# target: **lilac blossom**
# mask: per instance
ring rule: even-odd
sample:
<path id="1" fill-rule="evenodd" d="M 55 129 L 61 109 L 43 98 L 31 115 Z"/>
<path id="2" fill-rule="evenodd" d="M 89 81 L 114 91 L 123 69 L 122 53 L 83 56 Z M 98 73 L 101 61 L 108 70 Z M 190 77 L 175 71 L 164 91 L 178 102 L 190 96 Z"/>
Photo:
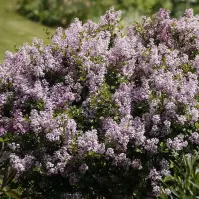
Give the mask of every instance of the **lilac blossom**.
<path id="1" fill-rule="evenodd" d="M 199 58 L 198 53 L 199 45 L 199 15 L 193 15 L 193 10 L 187 10 L 184 16 L 178 19 L 171 18 L 168 11 L 161 9 L 154 18 L 144 17 L 142 22 L 128 27 L 127 30 L 121 30 L 119 23 L 121 12 L 112 8 L 100 19 L 99 23 L 95 23 L 90 20 L 84 24 L 77 19 L 66 29 L 58 28 L 52 39 L 52 44 L 46 46 L 41 40 L 34 38 L 32 45 L 24 44 L 16 53 L 6 52 L 5 60 L 0 66 L 0 137 L 5 140 L 13 138 L 6 146 L 5 150 L 10 154 L 10 166 L 17 171 L 19 176 L 23 176 L 26 171 L 38 170 L 45 176 L 61 176 L 69 181 L 78 191 L 83 190 L 82 184 L 87 184 L 93 194 L 96 190 L 94 185 L 96 178 L 100 183 L 105 181 L 104 175 L 109 181 L 107 190 L 112 190 L 112 185 L 116 186 L 115 191 L 130 190 L 133 194 L 134 188 L 139 187 L 138 182 L 142 182 L 143 190 L 147 187 L 150 191 L 145 195 L 157 195 L 160 191 L 160 182 L 163 177 L 169 174 L 169 158 L 174 152 L 180 154 L 185 149 L 191 150 L 198 147 L 199 137 L 197 128 L 199 100 Z M 128 183 L 129 178 L 136 182 L 133 188 L 131 183 L 121 185 L 120 179 L 125 179 Z M 194 129 L 191 135 L 189 127 Z"/>

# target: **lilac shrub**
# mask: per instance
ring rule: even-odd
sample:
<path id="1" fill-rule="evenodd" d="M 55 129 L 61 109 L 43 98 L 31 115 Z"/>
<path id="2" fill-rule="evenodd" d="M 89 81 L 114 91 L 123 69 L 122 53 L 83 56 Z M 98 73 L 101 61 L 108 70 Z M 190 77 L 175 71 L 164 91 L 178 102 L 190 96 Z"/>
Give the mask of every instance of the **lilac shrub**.
<path id="1" fill-rule="evenodd" d="M 27 182 L 32 182 L 32 190 L 43 192 L 38 198 L 59 198 L 58 193 L 66 194 L 79 193 L 82 197 L 93 198 L 103 196 L 108 199 L 115 198 L 151 198 L 160 193 L 160 180 L 169 174 L 169 162 L 178 154 L 179 158 L 183 153 L 189 153 L 198 148 L 199 138 L 198 132 L 199 128 L 198 120 L 199 114 L 199 87 L 198 83 L 199 63 L 199 16 L 195 16 L 190 8 L 181 19 L 170 18 L 169 12 L 161 8 L 158 13 L 151 17 L 143 17 L 142 22 L 131 26 L 124 30 L 119 24 L 121 13 L 112 8 L 96 23 L 89 21 L 84 24 L 77 19 L 65 30 L 59 27 L 52 39 L 52 45 L 44 45 L 41 40 L 35 38 L 32 45 L 24 44 L 16 53 L 6 52 L 6 57 L 0 68 L 0 136 L 7 143 L 6 150 L 9 154 L 10 166 L 17 171 L 17 178 L 21 184 L 27 188 Z"/>

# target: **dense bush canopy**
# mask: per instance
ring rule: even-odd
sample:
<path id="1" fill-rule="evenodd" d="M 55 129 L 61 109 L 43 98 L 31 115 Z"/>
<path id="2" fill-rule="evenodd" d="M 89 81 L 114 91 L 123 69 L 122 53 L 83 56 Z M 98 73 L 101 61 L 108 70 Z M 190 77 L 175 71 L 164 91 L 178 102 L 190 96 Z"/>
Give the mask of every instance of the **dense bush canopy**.
<path id="1" fill-rule="evenodd" d="M 199 139 L 198 129 L 199 87 L 198 83 L 199 63 L 199 16 L 194 16 L 191 9 L 186 11 L 184 17 L 178 19 L 170 18 L 168 11 L 162 9 L 155 15 L 151 17 L 144 17 L 142 22 L 131 26 L 124 30 L 118 25 L 121 13 L 111 8 L 100 20 L 98 24 L 91 21 L 83 24 L 77 19 L 65 30 L 59 27 L 52 39 L 52 44 L 45 46 L 40 39 L 34 39 L 32 46 L 25 44 L 16 53 L 6 52 L 6 57 L 0 68 L 0 137 L 4 143 L 3 162 L 1 158 L 1 168 L 8 164 L 16 173 L 16 180 L 25 190 L 31 187 L 33 198 L 62 198 L 63 194 L 78 192 L 82 197 L 95 198 L 100 195 L 108 199 L 131 198 L 149 198 L 159 194 L 161 178 L 169 174 L 169 160 L 184 153 L 190 153 L 198 147 Z"/>

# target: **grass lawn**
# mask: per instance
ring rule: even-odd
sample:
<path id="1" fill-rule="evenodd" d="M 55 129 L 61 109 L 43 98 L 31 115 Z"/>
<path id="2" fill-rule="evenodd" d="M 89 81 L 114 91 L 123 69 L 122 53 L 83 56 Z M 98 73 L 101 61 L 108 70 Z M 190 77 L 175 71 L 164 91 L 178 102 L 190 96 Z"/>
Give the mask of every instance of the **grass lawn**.
<path id="1" fill-rule="evenodd" d="M 18 47 L 22 45 L 22 44 L 26 42 L 31 43 L 33 38 L 33 37 L 37 37 L 43 39 L 45 43 L 49 42 L 49 41 L 45 32 L 46 31 L 42 30 L 47 28 L 50 33 L 53 34 L 55 30 L 56 29 L 48 28 L 38 23 L 37 23 L 30 21 L 27 19 L 19 15 L 15 12 L 16 0 L 0 0 L 0 63 L 4 60 L 5 51 L 9 50 L 10 51 L 14 51 L 14 46 Z"/>

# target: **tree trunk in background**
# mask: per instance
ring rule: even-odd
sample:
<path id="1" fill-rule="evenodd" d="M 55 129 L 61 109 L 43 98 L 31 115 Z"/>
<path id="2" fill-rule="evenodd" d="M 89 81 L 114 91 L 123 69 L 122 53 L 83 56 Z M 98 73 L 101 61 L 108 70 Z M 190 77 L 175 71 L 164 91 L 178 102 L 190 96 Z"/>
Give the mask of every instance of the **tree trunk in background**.
<path id="1" fill-rule="evenodd" d="M 186 0 L 186 9 L 190 8 L 190 0 Z"/>

